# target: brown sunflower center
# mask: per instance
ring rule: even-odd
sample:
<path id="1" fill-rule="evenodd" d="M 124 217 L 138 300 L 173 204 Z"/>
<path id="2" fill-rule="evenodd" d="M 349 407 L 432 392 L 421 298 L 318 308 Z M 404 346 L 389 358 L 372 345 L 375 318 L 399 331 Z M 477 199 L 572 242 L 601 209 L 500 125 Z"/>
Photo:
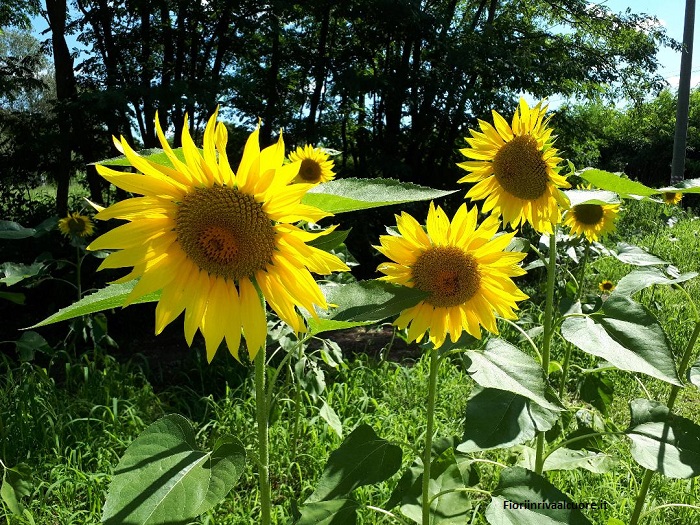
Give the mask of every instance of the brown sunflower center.
<path id="1" fill-rule="evenodd" d="M 88 224 L 86 219 L 80 216 L 75 217 L 68 218 L 67 225 L 69 230 L 73 233 L 79 235 L 85 233 L 88 227 Z"/>
<path id="2" fill-rule="evenodd" d="M 481 278 L 478 264 L 474 258 L 459 248 L 452 246 L 439 246 L 430 248 L 419 256 L 412 269 L 412 276 L 416 289 L 432 293 L 425 301 L 436 307 L 449 307 L 462 304 L 476 294 L 481 284 Z"/>
<path id="3" fill-rule="evenodd" d="M 665 202 L 670 204 L 674 204 L 680 200 L 680 194 L 673 192 L 664 192 L 663 197 Z"/>
<path id="4" fill-rule="evenodd" d="M 311 182 L 318 182 L 321 178 L 321 172 L 322 172 L 320 164 L 316 161 L 311 159 L 303 159 L 300 166 L 299 175 L 304 181 Z"/>
<path id="5" fill-rule="evenodd" d="M 608 281 L 604 281 L 602 284 L 602 286 L 603 290 L 608 291 L 612 290 L 614 287 L 613 283 Z"/>
<path id="6" fill-rule="evenodd" d="M 179 207 L 176 219 L 176 228 L 178 240 L 188 257 L 200 268 L 213 275 L 237 280 L 251 275 L 268 265 L 276 245 L 274 229 L 272 223 L 260 204 L 255 201 L 252 195 L 241 193 L 236 189 L 218 186 L 207 188 L 199 188 L 186 196 Z"/>
<path id="7" fill-rule="evenodd" d="M 598 224 L 603 217 L 604 213 L 602 206 L 597 204 L 581 204 L 574 206 L 573 211 L 576 221 L 586 225 L 593 225 Z"/>
<path id="8" fill-rule="evenodd" d="M 549 179 L 547 171 L 547 165 L 538 146 L 535 138 L 529 135 L 520 135 L 515 137 L 500 148 L 493 160 L 493 168 L 495 177 L 503 189 L 517 198 L 528 200 L 534 200 L 544 195 Z"/>

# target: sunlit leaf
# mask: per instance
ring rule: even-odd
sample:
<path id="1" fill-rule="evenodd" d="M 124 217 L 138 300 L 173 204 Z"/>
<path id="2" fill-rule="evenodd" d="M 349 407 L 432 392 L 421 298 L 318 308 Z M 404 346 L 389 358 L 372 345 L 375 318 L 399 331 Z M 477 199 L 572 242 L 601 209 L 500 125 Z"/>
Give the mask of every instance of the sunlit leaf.
<path id="1" fill-rule="evenodd" d="M 576 173 L 581 177 L 588 182 L 592 184 L 597 188 L 613 192 L 623 197 L 636 196 L 651 196 L 659 193 L 659 190 L 648 187 L 639 182 L 633 181 L 618 174 L 598 169 L 592 169 L 588 168 Z"/>
<path id="2" fill-rule="evenodd" d="M 621 242 L 617 244 L 616 249 L 611 251 L 612 255 L 619 260 L 624 263 L 637 266 L 642 266 L 665 265 L 669 263 L 655 256 L 636 246 L 631 245 L 627 243 Z"/>
<path id="3" fill-rule="evenodd" d="M 543 471 L 568 470 L 573 470 L 581 468 L 597 474 L 601 474 L 609 471 L 613 462 L 612 457 L 606 454 L 584 450 L 574 450 L 561 447 L 557 449 L 546 457 L 543 467 Z M 521 450 L 521 459 L 517 464 L 530 470 L 535 470 L 535 462 L 536 452 L 534 448 L 523 446 Z"/>
<path id="4" fill-rule="evenodd" d="M 691 279 L 699 275 L 695 272 L 688 272 L 680 275 L 675 278 L 668 278 L 660 268 L 649 267 L 641 270 L 636 270 L 623 277 L 617 284 L 613 294 L 629 296 L 647 287 L 658 284 L 665 285 L 677 284 Z"/>
<path id="5" fill-rule="evenodd" d="M 357 521 L 357 511 L 359 504 L 352 500 L 348 499 L 333 499 L 326 501 L 321 501 L 305 504 L 300 508 L 301 518 L 294 523 L 297 525 L 354 525 Z"/>
<path id="6" fill-rule="evenodd" d="M 618 194 L 612 191 L 598 190 L 580 190 L 574 189 L 572 190 L 565 190 L 564 193 L 568 197 L 571 207 L 582 204 L 597 204 L 601 205 L 612 204 L 617 204 L 621 202 Z"/>

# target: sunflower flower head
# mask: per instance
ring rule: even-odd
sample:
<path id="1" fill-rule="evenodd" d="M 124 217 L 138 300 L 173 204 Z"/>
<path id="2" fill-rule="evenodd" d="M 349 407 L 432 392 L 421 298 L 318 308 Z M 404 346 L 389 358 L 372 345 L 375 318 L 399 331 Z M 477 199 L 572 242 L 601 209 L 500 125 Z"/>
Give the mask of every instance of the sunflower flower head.
<path id="1" fill-rule="evenodd" d="M 599 241 L 615 229 L 615 223 L 619 216 L 620 204 L 612 204 L 582 203 L 574 206 L 566 211 L 564 219 L 564 224 L 569 227 L 573 236 L 584 235 L 589 242 Z"/>
<path id="2" fill-rule="evenodd" d="M 602 280 L 598 285 L 600 291 L 604 293 L 609 293 L 611 292 L 615 289 L 615 285 L 612 281 L 608 280 Z"/>
<path id="3" fill-rule="evenodd" d="M 435 207 L 431 202 L 425 229 L 410 215 L 405 212 L 396 217 L 399 236 L 380 236 L 380 245 L 374 248 L 393 261 L 380 264 L 377 270 L 385 274 L 382 280 L 421 290 L 430 294 L 424 300 L 402 312 L 394 323 L 401 329 L 408 327 L 408 336 L 411 341 L 421 340 L 426 331 L 430 331 L 430 340 L 436 348 L 442 346 L 448 334 L 454 343 L 465 331 L 477 338 L 481 338 L 481 325 L 493 333 L 498 333 L 494 314 L 510 319 L 515 319 L 516 302 L 529 298 L 515 286 L 511 278 L 527 273 L 517 264 L 525 257 L 525 253 L 504 251 L 515 233 L 494 237 L 501 223 L 492 215 L 477 227 L 477 208 L 467 209 L 466 203 L 460 207 L 451 222 L 440 207 Z"/>
<path id="4" fill-rule="evenodd" d="M 303 148 L 299 147 L 293 152 L 289 153 L 289 160 L 294 163 L 300 162 L 297 176 L 293 179 L 292 183 L 310 183 L 314 184 L 327 182 L 334 179 L 335 173 L 333 172 L 334 162 L 329 159 L 329 155 L 319 148 L 315 148 L 311 145 L 307 145 Z"/>
<path id="5" fill-rule="evenodd" d="M 88 249 L 115 249 L 99 268 L 133 267 L 130 273 L 116 282 L 139 280 L 126 300 L 125 305 L 151 292 L 163 290 L 155 311 L 155 329 L 157 334 L 184 311 L 185 338 L 190 346 L 197 329 L 204 335 L 209 362 L 224 338 L 230 352 L 237 358 L 242 335 L 246 340 L 249 356 L 252 360 L 265 340 L 267 331 L 264 301 L 298 333 L 306 329 L 297 309 L 301 307 L 315 315 L 315 306 L 327 308 L 326 301 L 310 272 L 325 274 L 349 269 L 338 258 L 305 243 L 333 230 L 312 233 L 302 230 L 293 224 L 299 221 L 315 222 L 329 214 L 317 208 L 299 203 L 312 184 L 288 185 L 298 172 L 300 162 L 284 164 L 284 143 L 281 135 L 277 143 L 260 151 L 259 126 L 249 135 L 238 169 L 233 172 L 226 155 L 227 131 L 222 123 L 217 124 L 215 112 L 206 125 L 202 152 L 193 143 L 186 116 L 182 134 L 184 161 L 179 159 L 169 145 L 156 118 L 157 135 L 172 166 L 160 165 L 137 154 L 123 138 L 115 143 L 139 173 L 120 172 L 98 165 L 97 170 L 108 181 L 125 190 L 140 195 L 115 204 L 95 215 L 99 219 L 126 219 L 128 223 L 117 227 L 92 242 Z"/>
<path id="6" fill-rule="evenodd" d="M 457 165 L 471 174 L 459 179 L 459 183 L 476 183 L 467 193 L 465 197 L 476 200 L 485 199 L 482 211 L 491 212 L 514 228 L 529 222 L 537 232 L 552 233 L 553 227 L 561 221 L 560 207 L 568 208 L 568 200 L 560 189 L 571 186 L 559 172 L 558 164 L 562 161 L 553 145 L 554 138 L 545 115 L 548 107 L 541 102 L 531 109 L 522 97 L 510 125 L 498 112 L 492 111 L 494 126 L 479 119 L 480 131 L 470 130 L 472 137 L 465 139 L 470 147 L 460 150 L 469 160 Z"/>
<path id="7" fill-rule="evenodd" d="M 94 230 L 94 226 L 89 217 L 76 212 L 73 212 L 58 221 L 58 227 L 60 232 L 67 237 L 87 237 L 93 234 Z"/>
<path id="8" fill-rule="evenodd" d="M 665 204 L 670 205 L 674 205 L 678 204 L 681 200 L 683 195 L 679 192 L 664 192 L 662 196 Z"/>

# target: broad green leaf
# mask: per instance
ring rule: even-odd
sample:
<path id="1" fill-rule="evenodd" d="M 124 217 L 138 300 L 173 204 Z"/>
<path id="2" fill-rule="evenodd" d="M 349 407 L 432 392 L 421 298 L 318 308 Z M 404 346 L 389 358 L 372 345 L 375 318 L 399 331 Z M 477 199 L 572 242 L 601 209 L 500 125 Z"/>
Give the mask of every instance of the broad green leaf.
<path id="1" fill-rule="evenodd" d="M 656 401 L 644 399 L 635 399 L 630 402 L 631 422 L 626 432 L 632 441 L 631 454 L 638 463 L 647 469 L 659 472 L 670 478 L 690 478 L 700 475 L 700 426 L 688 419 L 672 414 L 664 404 Z"/>
<path id="2" fill-rule="evenodd" d="M 21 305 L 25 304 L 25 300 L 26 298 L 24 294 L 20 293 L 8 292 L 4 292 L 0 291 L 0 298 L 3 299 L 8 300 L 16 304 Z"/>
<path id="3" fill-rule="evenodd" d="M 320 286 L 329 305 L 338 305 L 330 308 L 328 312 L 319 311 L 319 319 L 308 318 L 309 330 L 313 335 L 325 331 L 371 324 L 398 314 L 403 310 L 415 305 L 429 295 L 416 289 L 396 285 L 377 280 L 371 280 L 345 284 L 330 283 Z"/>
<path id="4" fill-rule="evenodd" d="M 621 176 L 618 174 L 598 169 L 585 169 L 577 174 L 585 180 L 600 189 L 614 192 L 623 197 L 636 196 L 651 196 L 659 193 L 659 190 L 647 187 L 643 184 Z"/>
<path id="5" fill-rule="evenodd" d="M 643 289 L 653 285 L 661 284 L 666 285 L 677 284 L 691 279 L 699 275 L 695 272 L 691 272 L 685 273 L 675 278 L 670 278 L 666 276 L 662 270 L 658 268 L 651 267 L 640 270 L 636 270 L 623 277 L 617 284 L 615 289 L 612 294 L 632 296 L 631 295 Z"/>
<path id="6" fill-rule="evenodd" d="M 612 457 L 606 454 L 584 450 L 575 450 L 564 448 L 558 448 L 547 457 L 543 466 L 543 471 L 568 470 L 573 470 L 581 468 L 597 474 L 608 472 L 612 464 Z M 530 470 L 534 470 L 536 453 L 535 448 L 523 446 L 521 450 L 521 459 L 517 464 Z"/>
<path id="7" fill-rule="evenodd" d="M 401 466 L 402 456 L 401 448 L 377 436 L 373 429 L 367 425 L 361 425 L 348 435 L 338 449 L 331 453 L 314 493 L 308 498 L 306 502 L 314 502 L 339 498 L 343 497 L 359 486 L 377 483 L 386 480 L 399 470 Z"/>
<path id="8" fill-rule="evenodd" d="M 36 351 L 46 352 L 50 350 L 50 347 L 46 340 L 39 334 L 33 331 L 25 331 L 15 343 L 17 352 L 18 352 L 21 361 L 29 361 L 33 359 Z"/>
<path id="9" fill-rule="evenodd" d="M 244 470 L 245 462 L 245 449 L 238 439 L 229 436 L 218 440 L 212 452 L 203 452 L 196 449 L 195 434 L 191 425 L 183 416 L 172 414 L 162 418 L 151 425 L 137 437 L 127 449 L 116 468 L 104 506 L 102 521 L 110 525 L 167 525 L 187 522 L 208 511 L 221 501 L 232 488 Z"/>
<path id="10" fill-rule="evenodd" d="M 329 251 L 337 247 L 344 242 L 351 230 L 335 230 L 328 234 L 317 238 L 309 242 L 308 245 L 312 246 L 325 251 Z"/>
<path id="11" fill-rule="evenodd" d="M 490 338 L 484 350 L 467 350 L 466 354 L 471 362 L 468 372 L 477 383 L 485 388 L 492 388 L 516 393 L 535 402 L 541 406 L 550 410 L 557 411 L 563 410 L 562 406 L 549 402 L 545 397 L 545 382 L 542 367 L 531 357 L 501 338 Z"/>
<path id="12" fill-rule="evenodd" d="M 174 167 L 163 150 L 159 148 L 152 148 L 139 151 L 138 154 L 149 161 L 172 168 Z M 88 165 L 93 165 L 97 164 L 107 166 L 133 166 L 123 154 L 119 156 L 91 163 Z M 182 147 L 173 149 L 175 155 L 180 161 L 185 162 L 184 153 Z M 199 150 L 200 154 L 204 150 Z"/>
<path id="13" fill-rule="evenodd" d="M 322 405 L 319 411 L 319 415 L 339 437 L 343 438 L 342 424 L 337 414 L 331 406 L 324 401 L 322 401 Z"/>
<path id="14" fill-rule="evenodd" d="M 84 297 L 79 301 L 67 307 L 61 309 L 56 313 L 36 324 L 28 328 L 35 328 L 102 311 L 121 307 L 129 294 L 138 281 L 133 280 L 126 283 L 114 284 L 108 286 L 94 293 Z M 133 304 L 152 302 L 156 302 L 159 300 L 161 291 L 157 291 L 146 295 L 134 301 Z"/>
<path id="15" fill-rule="evenodd" d="M 348 499 L 334 499 L 327 501 L 321 501 L 304 504 L 300 509 L 301 517 L 296 523 L 296 525 L 354 525 L 357 521 L 357 511 L 359 504 L 352 500 Z"/>
<path id="16" fill-rule="evenodd" d="M 616 204 L 620 203 L 620 199 L 617 193 L 611 191 L 599 190 L 580 190 L 575 189 L 571 190 L 565 190 L 564 193 L 568 197 L 571 207 L 582 204 L 597 204 L 601 205 L 610 204 Z"/>
<path id="17" fill-rule="evenodd" d="M 37 230 L 33 228 L 27 228 L 15 222 L 10 221 L 0 220 L 0 239 L 20 239 L 32 237 L 37 233 Z"/>
<path id="18" fill-rule="evenodd" d="M 472 499 L 465 491 L 459 490 L 478 483 L 478 476 L 473 468 L 471 459 L 461 455 L 455 455 L 451 448 L 432 460 L 429 487 L 430 498 L 444 491 L 454 490 L 436 498 L 431 504 L 430 525 L 461 525 L 465 523 L 467 513 L 473 508 Z M 417 523 L 422 525 L 422 500 L 423 462 L 418 458 L 402 477 L 397 488 L 391 499 L 400 496 L 400 509 L 402 514 Z"/>
<path id="19" fill-rule="evenodd" d="M 689 382 L 696 386 L 696 387 L 700 388 L 700 355 L 695 362 L 690 368 L 687 373 L 688 378 Z"/>
<path id="20" fill-rule="evenodd" d="M 541 476 L 533 472 L 520 467 L 511 467 L 501 471 L 501 476 L 497 487 L 492 494 L 492 500 L 486 510 L 485 516 L 487 521 L 492 525 L 553 525 L 557 524 L 576 525 L 591 525 L 590 521 L 576 508 L 576 503 Z M 525 506 L 519 508 L 518 503 Z"/>
<path id="21" fill-rule="evenodd" d="M 394 179 L 373 179 L 341 178 L 320 184 L 309 191 L 302 200 L 303 204 L 315 206 L 323 210 L 334 214 L 410 202 L 435 199 L 454 193 L 459 190 L 446 191 L 429 188 L 410 183 L 403 183 Z"/>
<path id="22" fill-rule="evenodd" d="M 657 189 L 660 192 L 689 193 L 700 193 L 700 179 L 687 179 L 689 180 L 684 180 L 677 184 L 673 186 L 666 187 Z"/>
<path id="23" fill-rule="evenodd" d="M 29 265 L 11 262 L 5 262 L 0 265 L 0 275 L 4 275 L 0 279 L 0 283 L 3 283 L 8 286 L 11 286 L 25 280 L 38 275 L 44 267 L 43 262 L 35 262 Z"/>
<path id="24" fill-rule="evenodd" d="M 612 404 L 614 391 L 614 384 L 609 378 L 604 376 L 600 373 L 591 373 L 580 374 L 579 378 L 577 388 L 580 399 L 590 404 L 599 410 L 603 415 L 607 415 L 609 406 Z"/>
<path id="25" fill-rule="evenodd" d="M 472 390 L 472 394 L 468 401 L 465 418 L 465 432 L 462 443 L 457 447 L 457 451 L 467 453 L 498 448 L 505 448 L 522 443 L 534 438 L 537 432 L 549 430 L 557 420 L 557 414 L 515 393 L 491 388 L 484 389 L 478 385 Z"/>
<path id="26" fill-rule="evenodd" d="M 658 321 L 648 309 L 628 297 L 613 294 L 603 304 L 601 312 L 584 317 L 566 318 L 562 325 L 561 332 L 564 338 L 585 352 L 604 359 L 621 370 L 643 373 L 675 385 L 681 385 L 677 374 L 671 345 Z"/>
<path id="27" fill-rule="evenodd" d="M 21 502 L 21 498 L 31 495 L 31 469 L 28 465 L 20 463 L 11 468 L 5 468 L 3 473 L 2 484 L 0 488 L 0 496 L 12 514 L 17 515 L 23 515 L 24 507 Z"/>
<path id="28" fill-rule="evenodd" d="M 637 266 L 643 266 L 666 265 L 669 263 L 653 255 L 638 247 L 623 242 L 619 242 L 616 247 L 616 250 L 611 250 L 612 255 L 619 260 L 624 263 Z"/>

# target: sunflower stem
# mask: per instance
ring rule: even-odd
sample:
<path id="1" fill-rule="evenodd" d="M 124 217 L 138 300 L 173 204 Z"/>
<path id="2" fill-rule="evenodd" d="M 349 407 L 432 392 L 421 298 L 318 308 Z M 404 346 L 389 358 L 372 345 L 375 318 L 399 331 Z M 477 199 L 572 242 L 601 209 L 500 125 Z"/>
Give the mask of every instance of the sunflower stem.
<path id="1" fill-rule="evenodd" d="M 542 365 L 546 383 L 549 377 L 550 349 L 553 330 L 553 307 L 556 264 L 556 225 L 550 235 L 549 250 L 549 261 L 547 267 L 547 273 L 548 277 L 545 310 L 544 328 L 542 352 Z M 543 470 L 545 441 L 545 432 L 541 431 L 537 434 L 536 445 L 535 472 L 541 475 Z"/>
<path id="2" fill-rule="evenodd" d="M 76 257 L 77 261 L 76 266 L 76 284 L 78 300 L 82 299 L 81 272 L 81 268 L 83 259 L 80 253 L 80 248 L 76 245 Z"/>
<path id="3" fill-rule="evenodd" d="M 641 484 L 634 509 L 630 521 L 630 525 L 636 525 L 639 521 L 642 510 L 643 510 L 646 497 L 654 472 L 651 470 L 645 469 L 644 477 Z M 700 333 L 700 319 L 696 319 L 695 327 L 679 365 L 679 376 L 683 377 L 692 356 L 694 347 Z M 672 410 L 681 387 L 673 385 L 667 402 L 667 406 L 670 412 Z"/>
<path id="4" fill-rule="evenodd" d="M 429 525 L 430 521 L 430 503 L 431 501 L 429 492 L 432 449 L 432 440 L 434 428 L 434 417 L 438 367 L 439 369 L 438 350 L 434 348 L 430 352 L 430 366 L 428 392 L 427 415 L 427 425 L 425 439 L 425 445 L 423 462 L 424 466 L 422 485 L 422 525 Z"/>
<path id="5" fill-rule="evenodd" d="M 269 476 L 269 448 L 268 425 L 269 409 L 267 401 L 265 378 L 266 372 L 266 344 L 264 341 L 255 359 L 255 378 L 256 410 L 258 433 L 258 447 L 259 481 L 261 508 L 261 519 L 260 523 L 263 525 L 270 525 L 271 521 L 271 490 Z"/>

